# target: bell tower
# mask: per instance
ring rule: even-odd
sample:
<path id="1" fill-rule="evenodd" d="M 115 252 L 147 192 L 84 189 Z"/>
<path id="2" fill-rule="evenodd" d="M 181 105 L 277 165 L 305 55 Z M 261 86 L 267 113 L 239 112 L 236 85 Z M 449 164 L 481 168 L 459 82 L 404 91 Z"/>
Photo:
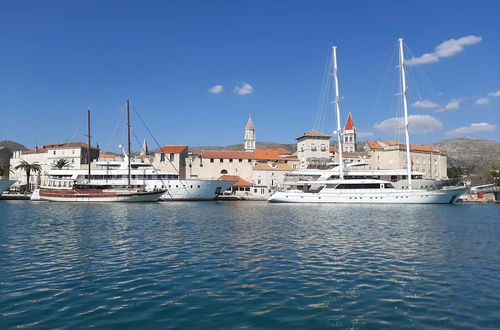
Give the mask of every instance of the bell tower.
<path id="1" fill-rule="evenodd" d="M 256 147 L 255 144 L 256 139 L 255 138 L 255 128 L 251 118 L 249 117 L 248 121 L 246 125 L 245 131 L 244 146 L 244 150 L 247 151 L 254 151 Z"/>
<path id="2" fill-rule="evenodd" d="M 346 123 L 344 129 L 344 135 L 343 152 L 356 152 L 356 128 L 355 128 L 351 113 L 349 111 Z"/>

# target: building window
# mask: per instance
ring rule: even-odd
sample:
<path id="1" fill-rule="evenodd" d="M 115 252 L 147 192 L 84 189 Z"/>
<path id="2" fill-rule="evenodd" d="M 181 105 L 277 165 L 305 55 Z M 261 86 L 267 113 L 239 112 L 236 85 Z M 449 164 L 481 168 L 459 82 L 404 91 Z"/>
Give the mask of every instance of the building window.
<path id="1" fill-rule="evenodd" d="M 210 162 L 213 163 L 214 163 L 214 159 L 210 159 Z"/>
<path id="2" fill-rule="evenodd" d="M 174 161 L 175 157 L 175 154 L 174 153 L 170 153 L 170 161 Z"/>
<path id="3" fill-rule="evenodd" d="M 326 149 L 325 144 L 321 144 L 321 151 L 326 151 Z"/>
<path id="4" fill-rule="evenodd" d="M 239 159 L 239 162 L 242 163 L 243 159 Z"/>
<path id="5" fill-rule="evenodd" d="M 316 151 L 316 145 L 314 144 L 311 145 L 311 150 L 314 151 Z"/>
<path id="6" fill-rule="evenodd" d="M 220 174 L 227 174 L 228 172 L 228 171 L 224 169 L 222 170 L 221 170 Z"/>
<path id="7" fill-rule="evenodd" d="M 220 163 L 223 163 L 223 159 L 220 159 Z"/>
<path id="8" fill-rule="evenodd" d="M 232 163 L 233 161 L 233 159 L 229 159 L 229 162 Z"/>
<path id="9" fill-rule="evenodd" d="M 165 155 L 166 154 L 162 153 L 160 155 L 160 162 L 164 162 L 165 160 Z"/>

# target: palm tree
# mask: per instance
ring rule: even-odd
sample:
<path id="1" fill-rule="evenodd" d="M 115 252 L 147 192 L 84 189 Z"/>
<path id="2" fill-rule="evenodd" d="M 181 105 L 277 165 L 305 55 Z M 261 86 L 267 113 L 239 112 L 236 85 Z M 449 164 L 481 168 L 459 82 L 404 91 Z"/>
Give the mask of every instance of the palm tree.
<path id="1" fill-rule="evenodd" d="M 53 166 L 59 169 L 61 169 L 70 165 L 71 163 L 69 159 L 63 158 L 61 158 L 54 162 Z"/>
<path id="2" fill-rule="evenodd" d="M 14 167 L 14 170 L 24 170 L 26 174 L 27 178 L 27 190 L 30 191 L 30 178 L 31 172 L 40 173 L 42 169 L 42 168 L 40 164 L 36 162 L 32 163 L 31 164 L 24 160 L 21 160 L 19 165 L 18 163 L 18 165 Z"/>

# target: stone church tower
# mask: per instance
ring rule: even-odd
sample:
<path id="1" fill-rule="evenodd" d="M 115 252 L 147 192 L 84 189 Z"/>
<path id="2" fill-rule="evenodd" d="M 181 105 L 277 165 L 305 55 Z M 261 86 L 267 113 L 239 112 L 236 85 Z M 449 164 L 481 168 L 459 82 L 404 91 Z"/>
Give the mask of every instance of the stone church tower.
<path id="1" fill-rule="evenodd" d="M 355 128 L 351 113 L 349 111 L 346 123 L 344 129 L 344 137 L 343 152 L 356 152 L 356 128 Z"/>
<path id="2" fill-rule="evenodd" d="M 256 148 L 255 128 L 253 123 L 250 117 L 249 118 L 245 129 L 244 150 L 247 151 L 254 151 Z"/>

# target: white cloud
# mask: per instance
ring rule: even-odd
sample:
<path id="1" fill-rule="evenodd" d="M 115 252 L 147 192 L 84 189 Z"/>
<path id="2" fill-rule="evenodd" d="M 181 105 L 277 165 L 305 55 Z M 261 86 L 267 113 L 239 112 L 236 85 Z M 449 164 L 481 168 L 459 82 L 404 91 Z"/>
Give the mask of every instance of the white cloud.
<path id="1" fill-rule="evenodd" d="M 409 125 L 409 129 L 410 133 L 415 134 L 423 134 L 430 133 L 442 127 L 442 123 L 434 117 L 429 115 L 411 115 L 408 117 Z M 380 131 L 387 133 L 393 133 L 396 131 L 404 131 L 404 118 L 390 118 L 374 125 L 374 128 Z"/>
<path id="2" fill-rule="evenodd" d="M 253 93 L 253 88 L 250 84 L 246 83 L 245 83 L 240 86 L 236 86 L 233 91 L 234 92 L 239 95 L 247 95 Z"/>
<path id="3" fill-rule="evenodd" d="M 472 45 L 482 41 L 482 37 L 472 35 L 467 36 L 456 39 L 450 39 L 443 42 L 434 48 L 434 52 L 425 54 L 419 57 L 413 57 L 410 59 L 405 61 L 407 65 L 411 66 L 413 65 L 426 64 L 438 62 L 440 58 L 453 56 L 463 51 L 465 46 Z"/>
<path id="4" fill-rule="evenodd" d="M 456 110 L 460 108 L 461 99 L 454 99 L 452 101 L 451 99 L 445 107 L 445 110 Z"/>
<path id="5" fill-rule="evenodd" d="M 222 85 L 216 85 L 207 90 L 213 94 L 218 94 L 222 93 L 224 89 Z"/>
<path id="6" fill-rule="evenodd" d="M 496 125 L 491 124 L 487 123 L 472 123 L 472 124 L 466 127 L 461 127 L 447 132 L 446 135 L 451 136 L 463 136 L 474 133 L 492 131 L 496 129 Z"/>
<path id="7" fill-rule="evenodd" d="M 373 136 L 375 134 L 372 132 L 357 132 L 357 137 L 360 138 L 365 138 Z"/>
<path id="8" fill-rule="evenodd" d="M 480 98 L 476 99 L 475 104 L 479 105 L 483 105 L 488 104 L 490 103 L 490 99 L 486 97 L 482 97 L 484 98 Z"/>
<path id="9" fill-rule="evenodd" d="M 460 105 L 462 101 L 462 99 L 453 99 L 449 101 L 444 108 L 439 108 L 441 109 L 436 110 L 436 112 L 441 112 L 457 110 L 460 108 Z"/>
<path id="10" fill-rule="evenodd" d="M 500 97 L 500 90 L 498 91 L 489 93 L 488 96 L 495 97 Z"/>
<path id="11" fill-rule="evenodd" d="M 417 101 L 411 105 L 414 107 L 419 108 L 430 109 L 434 108 L 438 108 L 439 106 L 438 104 L 433 102 L 433 101 L 428 100 L 425 100 L 421 101 Z"/>

